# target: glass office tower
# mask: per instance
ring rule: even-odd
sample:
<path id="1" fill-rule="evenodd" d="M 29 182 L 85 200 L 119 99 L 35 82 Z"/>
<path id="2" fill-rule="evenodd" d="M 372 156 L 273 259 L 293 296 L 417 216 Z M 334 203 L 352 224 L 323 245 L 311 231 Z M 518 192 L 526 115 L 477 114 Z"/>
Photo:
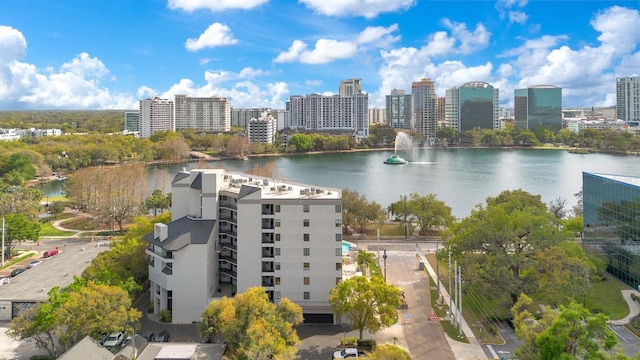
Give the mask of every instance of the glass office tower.
<path id="1" fill-rule="evenodd" d="M 588 173 L 584 172 L 583 177 L 583 195 L 584 233 L 583 246 L 588 253 L 596 255 L 605 262 L 609 273 L 636 289 L 640 287 L 640 177 Z"/>
<path id="2" fill-rule="evenodd" d="M 540 85 L 522 89 L 515 89 L 514 94 L 514 103 L 515 123 L 517 128 L 533 130 L 540 128 L 544 128 L 556 132 L 562 128 L 562 89 L 558 87 L 550 85 Z"/>

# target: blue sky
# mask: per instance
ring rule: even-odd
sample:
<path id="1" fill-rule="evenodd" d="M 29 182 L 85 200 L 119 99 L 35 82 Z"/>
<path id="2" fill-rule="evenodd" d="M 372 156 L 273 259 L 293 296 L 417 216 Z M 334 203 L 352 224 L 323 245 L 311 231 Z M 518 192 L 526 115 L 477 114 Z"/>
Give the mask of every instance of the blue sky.
<path id="1" fill-rule="evenodd" d="M 356 77 L 363 79 L 363 90 L 370 94 L 370 107 L 384 107 L 384 97 L 393 89 L 410 90 L 410 83 L 427 76 L 435 80 L 438 95 L 443 97 L 446 89 L 471 81 L 485 81 L 500 89 L 501 105 L 511 107 L 514 88 L 545 84 L 563 87 L 563 106 L 609 106 L 615 104 L 615 77 L 640 75 L 640 1 L 584 1 L 500 0 L 496 1 L 420 0 L 115 0 L 108 1 L 50 0 L 0 0 L 0 110 L 19 109 L 136 109 L 138 100 L 151 96 L 172 97 L 176 94 L 228 97 L 233 107 L 262 107 L 283 108 L 288 96 L 314 93 L 337 93 L 339 80 Z"/>

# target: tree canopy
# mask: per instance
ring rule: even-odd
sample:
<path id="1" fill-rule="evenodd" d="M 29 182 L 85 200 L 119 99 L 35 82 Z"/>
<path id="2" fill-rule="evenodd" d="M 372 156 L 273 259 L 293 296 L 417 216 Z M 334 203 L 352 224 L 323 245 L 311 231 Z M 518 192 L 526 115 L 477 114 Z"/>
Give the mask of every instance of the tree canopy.
<path id="1" fill-rule="evenodd" d="M 540 267 L 545 261 L 545 256 L 550 254 L 549 249 L 560 244 L 564 241 L 572 239 L 572 235 L 560 226 L 560 221 L 554 214 L 550 213 L 539 195 L 535 196 L 521 190 L 505 191 L 494 197 L 487 198 L 485 206 L 479 205 L 473 210 L 471 215 L 453 226 L 445 235 L 448 248 L 463 267 L 465 281 L 490 297 L 494 297 L 498 294 L 506 294 L 514 305 L 521 293 L 530 294 L 538 291 L 544 276 L 554 271 L 543 272 Z M 589 273 L 577 264 L 566 270 L 573 275 Z"/>
<path id="2" fill-rule="evenodd" d="M 335 313 L 340 317 L 344 315 L 349 319 L 353 328 L 359 330 L 360 339 L 363 339 L 363 332 L 365 328 L 371 333 L 375 333 L 384 328 L 391 326 L 397 319 L 396 309 L 401 303 L 401 290 L 394 285 L 386 284 L 382 277 L 376 276 L 369 278 L 362 276 L 354 276 L 341 282 L 330 291 L 329 297 L 329 301 Z"/>
<path id="3" fill-rule="evenodd" d="M 284 297 L 277 306 L 269 301 L 264 287 L 251 287 L 245 293 L 237 294 L 232 298 L 224 297 L 220 300 L 214 300 L 205 309 L 197 326 L 199 332 L 205 339 L 212 340 L 220 334 L 227 347 L 227 354 L 233 359 L 245 359 L 249 360 L 258 359 L 293 359 L 297 351 L 296 345 L 300 342 L 294 327 L 302 322 L 302 309 Z"/>

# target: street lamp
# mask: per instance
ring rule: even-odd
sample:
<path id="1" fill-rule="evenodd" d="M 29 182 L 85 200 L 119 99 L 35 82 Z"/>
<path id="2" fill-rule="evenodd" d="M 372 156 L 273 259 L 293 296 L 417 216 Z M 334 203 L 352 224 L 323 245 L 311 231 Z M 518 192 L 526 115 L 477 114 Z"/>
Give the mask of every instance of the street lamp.
<path id="1" fill-rule="evenodd" d="M 379 263 L 380 255 L 380 231 L 381 230 L 377 229 L 377 263 L 378 269 L 380 266 L 380 261 Z"/>
<path id="2" fill-rule="evenodd" d="M 386 261 L 387 257 L 386 250 L 385 248 L 383 257 L 384 263 L 384 278 L 386 284 Z"/>

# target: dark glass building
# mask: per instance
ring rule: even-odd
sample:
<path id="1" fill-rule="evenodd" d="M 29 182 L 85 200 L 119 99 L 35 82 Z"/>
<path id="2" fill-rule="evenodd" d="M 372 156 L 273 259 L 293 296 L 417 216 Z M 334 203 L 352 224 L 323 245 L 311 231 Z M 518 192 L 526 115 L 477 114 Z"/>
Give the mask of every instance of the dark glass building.
<path id="1" fill-rule="evenodd" d="M 515 89 L 514 94 L 514 106 L 515 124 L 517 128 L 533 130 L 540 128 L 544 128 L 556 132 L 562 128 L 562 89 L 551 85 L 540 85 L 522 89 Z"/>
<path id="2" fill-rule="evenodd" d="M 634 288 L 639 288 L 640 284 L 640 177 L 588 173 L 584 172 L 583 177 L 583 195 L 584 233 L 583 246 L 588 253 L 598 256 L 606 263 L 608 272 L 622 281 Z"/>

